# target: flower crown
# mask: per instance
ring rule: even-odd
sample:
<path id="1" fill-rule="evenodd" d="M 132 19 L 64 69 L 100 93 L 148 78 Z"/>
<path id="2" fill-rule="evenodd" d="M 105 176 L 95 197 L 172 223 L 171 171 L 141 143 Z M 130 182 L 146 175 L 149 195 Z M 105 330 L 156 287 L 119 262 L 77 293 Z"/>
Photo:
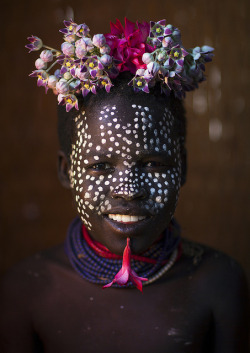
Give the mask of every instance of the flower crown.
<path id="1" fill-rule="evenodd" d="M 38 77 L 37 85 L 45 87 L 46 94 L 49 87 L 58 97 L 58 103 L 66 106 L 67 112 L 74 107 L 78 110 L 78 101 L 76 95 L 82 93 L 83 97 L 90 92 L 96 94 L 99 89 L 104 88 L 108 93 L 113 85 L 111 80 L 115 78 L 123 71 L 130 71 L 134 76 L 128 84 L 132 86 L 135 92 L 142 91 L 149 93 L 149 89 L 159 82 L 161 86 L 161 91 L 168 96 L 172 90 L 177 98 L 181 99 L 185 96 L 185 92 L 197 88 L 199 83 L 204 80 L 205 63 L 211 61 L 213 56 L 213 48 L 208 46 L 196 47 L 187 50 L 182 46 L 180 30 L 169 24 L 164 20 L 153 22 L 134 23 L 126 19 L 124 28 L 118 19 L 115 24 L 111 22 L 111 32 L 107 34 L 97 34 L 91 37 L 89 27 L 85 24 L 79 25 L 72 21 L 64 21 L 65 28 L 59 31 L 64 34 L 64 41 L 61 46 L 61 51 L 49 47 L 43 44 L 41 39 L 33 35 L 27 39 L 31 43 L 25 46 L 32 52 L 44 48 L 39 57 L 35 62 L 36 70 L 31 73 L 30 77 Z M 57 63 L 60 67 L 53 74 L 49 73 Z M 48 62 L 52 64 L 47 68 Z"/>

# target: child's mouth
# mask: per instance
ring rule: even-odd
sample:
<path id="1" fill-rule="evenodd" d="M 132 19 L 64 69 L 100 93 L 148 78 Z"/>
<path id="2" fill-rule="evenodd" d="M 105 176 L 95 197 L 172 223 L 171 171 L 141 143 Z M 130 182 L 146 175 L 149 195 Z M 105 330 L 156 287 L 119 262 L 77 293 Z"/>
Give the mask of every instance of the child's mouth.
<path id="1" fill-rule="evenodd" d="M 117 214 L 107 214 L 108 218 L 114 221 L 121 223 L 135 223 L 143 220 L 147 218 L 146 216 L 131 215 Z"/>

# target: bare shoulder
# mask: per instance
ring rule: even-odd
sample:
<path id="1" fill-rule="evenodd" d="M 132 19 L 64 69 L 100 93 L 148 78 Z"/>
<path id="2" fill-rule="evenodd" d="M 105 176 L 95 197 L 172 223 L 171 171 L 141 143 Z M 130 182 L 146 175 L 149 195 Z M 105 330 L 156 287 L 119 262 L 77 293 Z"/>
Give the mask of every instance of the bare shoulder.
<path id="1" fill-rule="evenodd" d="M 242 294 L 247 295 L 247 284 L 244 272 L 240 264 L 234 259 L 228 255 L 220 251 L 204 245 L 184 239 L 183 242 L 183 257 L 189 264 L 191 272 L 195 273 L 202 287 L 211 295 L 211 300 L 213 297 L 213 293 L 216 297 L 220 294 L 227 294 L 227 296 L 235 294 Z"/>
<path id="2" fill-rule="evenodd" d="M 210 281 L 217 285 L 217 288 L 223 287 L 224 289 L 226 284 L 232 286 L 232 284 L 241 286 L 242 285 L 246 285 L 246 280 L 244 272 L 241 266 L 238 261 L 223 252 L 204 245 L 186 240 L 184 241 L 183 250 L 184 254 L 192 258 L 193 264 L 196 266 L 200 266 L 200 270 L 205 272 L 206 276 L 203 277 L 205 281 Z"/>
<path id="3" fill-rule="evenodd" d="M 216 352 L 247 352 L 248 330 L 248 291 L 246 278 L 243 270 L 241 266 L 236 260 L 222 252 L 200 244 L 184 240 L 183 245 L 183 254 L 192 269 L 194 281 L 194 291 L 198 293 L 199 300 L 202 300 L 211 310 L 213 321 L 213 329 L 217 338 L 216 342 L 214 343 Z"/>
<path id="4" fill-rule="evenodd" d="M 1 303 L 7 300 L 9 301 L 13 300 L 23 302 L 28 302 L 30 303 L 43 293 L 50 289 L 51 284 L 53 281 L 54 277 L 60 277 L 60 273 L 63 277 L 64 272 L 70 268 L 66 255 L 64 253 L 63 245 L 59 245 L 50 249 L 39 252 L 21 261 L 8 270 L 1 280 L 0 287 Z"/>
<path id="5" fill-rule="evenodd" d="M 37 306 L 42 304 L 51 289 L 53 278 L 66 271 L 68 265 L 61 245 L 48 251 L 44 251 L 36 254 L 20 262 L 11 268 L 3 277 L 0 282 L 0 352 L 13 352 L 17 351 L 17 346 L 20 352 L 28 352 L 32 351 L 34 342 L 34 336 L 33 321 Z M 13 341 L 13 335 L 17 338 Z"/>

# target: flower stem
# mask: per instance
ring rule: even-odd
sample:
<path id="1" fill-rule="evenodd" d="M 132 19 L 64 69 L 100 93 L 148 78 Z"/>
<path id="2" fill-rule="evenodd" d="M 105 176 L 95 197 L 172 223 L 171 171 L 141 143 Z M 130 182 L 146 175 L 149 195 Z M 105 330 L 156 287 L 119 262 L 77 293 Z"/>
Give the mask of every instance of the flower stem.
<path id="1" fill-rule="evenodd" d="M 49 50 L 60 53 L 61 55 L 61 52 L 60 51 L 46 45 L 43 45 L 43 47 Z"/>
<path id="2" fill-rule="evenodd" d="M 48 71 L 57 64 L 57 60 L 53 63 L 52 64 L 46 71 L 46 72 L 50 72 Z"/>

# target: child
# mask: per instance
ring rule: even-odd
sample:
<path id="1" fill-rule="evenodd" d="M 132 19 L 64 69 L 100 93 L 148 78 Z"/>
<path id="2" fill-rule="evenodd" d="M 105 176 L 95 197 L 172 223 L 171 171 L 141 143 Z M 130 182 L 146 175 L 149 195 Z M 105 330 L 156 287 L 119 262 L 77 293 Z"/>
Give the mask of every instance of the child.
<path id="1" fill-rule="evenodd" d="M 57 90 L 59 103 L 66 103 L 58 109 L 60 149 L 58 163 L 58 173 L 62 185 L 71 189 L 78 216 L 70 226 L 65 244 L 35 255 L 12 269 L 4 279 L 1 292 L 1 352 L 66 352 L 192 352 L 247 353 L 246 287 L 244 277 L 238 264 L 228 256 L 201 245 L 180 238 L 180 229 L 173 217 L 181 186 L 185 183 L 186 171 L 185 132 L 185 116 L 181 98 L 185 91 L 193 88 L 203 79 L 201 67 L 212 51 L 198 48 L 192 55 L 181 46 L 178 30 L 162 22 L 139 25 L 139 31 L 134 33 L 134 26 L 127 20 L 123 38 L 119 32 L 123 30 L 118 20 L 105 40 L 101 35 L 90 40 L 88 27 L 66 21 L 64 56 L 55 56 L 62 66 L 60 73 L 65 78 L 51 77 L 40 67 L 33 75 L 38 77 L 38 83 Z M 152 40 L 145 44 L 145 33 L 148 28 Z M 50 55 L 46 52 L 37 65 L 42 65 Z M 34 39 L 31 45 L 36 46 L 39 40 Z M 129 48 L 132 42 L 138 51 Z M 82 42 L 76 44 L 77 34 Z M 98 90 L 101 84 L 107 90 Z M 169 95 L 161 94 L 161 89 Z"/>

